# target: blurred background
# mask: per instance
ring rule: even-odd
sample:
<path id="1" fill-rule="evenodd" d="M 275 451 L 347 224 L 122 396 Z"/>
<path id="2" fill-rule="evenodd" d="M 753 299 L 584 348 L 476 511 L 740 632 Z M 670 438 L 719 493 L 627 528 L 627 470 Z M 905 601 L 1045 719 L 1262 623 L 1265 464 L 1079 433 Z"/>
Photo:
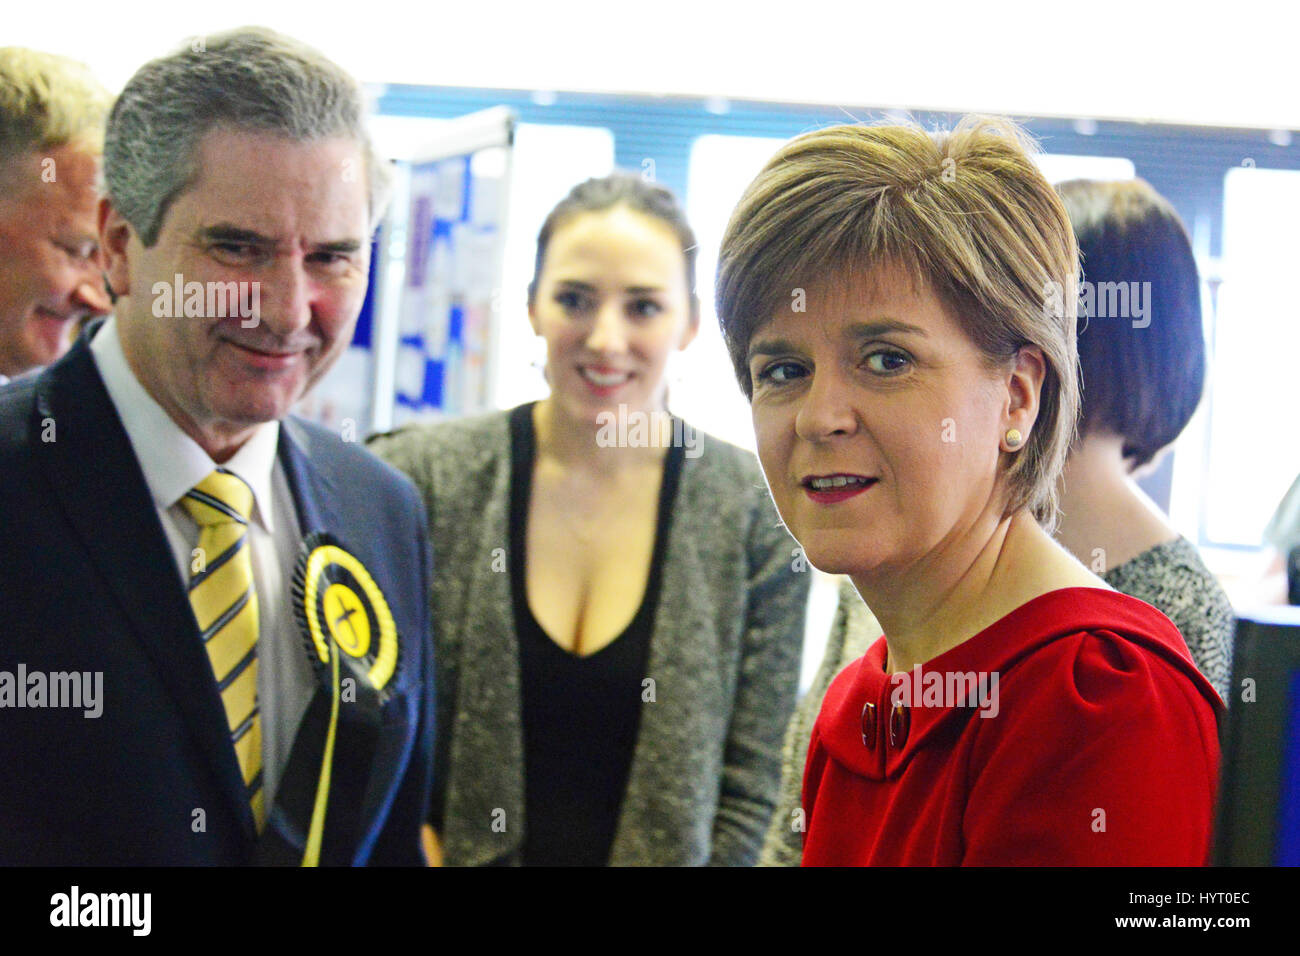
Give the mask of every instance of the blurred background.
<path id="1" fill-rule="evenodd" d="M 36 47 L 82 59 L 115 92 L 145 60 L 229 27 L 261 23 L 312 43 L 367 83 L 374 97 L 376 142 L 398 171 L 398 191 L 377 242 L 372 289 L 353 349 L 303 411 L 367 433 L 409 420 L 508 406 L 543 395 L 542 352 L 527 323 L 524 297 L 543 215 L 578 181 L 620 166 L 676 190 L 698 235 L 703 332 L 670 372 L 672 410 L 713 435 L 753 448 L 748 412 L 726 359 L 713 315 L 711 282 L 722 229 L 743 188 L 782 140 L 821 125 L 905 116 L 943 127 L 970 110 L 1011 115 L 1039 139 L 1049 179 L 1142 177 L 1173 202 L 1188 227 L 1202 272 L 1211 375 L 1199 415 L 1144 486 L 1233 592 L 1253 575 L 1265 524 L 1300 469 L 1300 446 L 1291 412 L 1300 326 L 1289 283 L 1300 264 L 1300 145 L 1292 12 L 1279 4 L 1094 2 L 1088 5 L 799 3 L 768 7 L 665 0 L 640 6 L 589 2 L 416 4 L 379 0 L 348 6 L 230 0 L 208 8 L 157 2 L 9 5 L 1 43 Z"/>

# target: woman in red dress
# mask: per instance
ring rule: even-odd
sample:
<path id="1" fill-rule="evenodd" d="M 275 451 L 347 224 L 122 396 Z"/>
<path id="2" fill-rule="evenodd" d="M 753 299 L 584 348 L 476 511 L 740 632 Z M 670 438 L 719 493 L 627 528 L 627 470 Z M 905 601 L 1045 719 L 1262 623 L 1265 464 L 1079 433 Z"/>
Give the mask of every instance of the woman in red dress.
<path id="1" fill-rule="evenodd" d="M 1053 541 L 1057 481 L 1073 435 L 1079 401 L 1076 367 L 1077 251 L 1069 220 L 1055 192 L 1030 159 L 1031 145 L 1013 123 L 972 117 L 947 134 L 930 134 L 913 126 L 837 127 L 806 134 L 783 147 L 744 193 L 723 239 L 717 287 L 718 313 L 739 380 L 750 400 L 762 468 L 782 518 L 815 567 L 849 576 L 884 628 L 884 636 L 832 683 L 814 730 L 804 778 L 805 864 L 1201 864 L 1209 853 L 1218 757 L 1218 696 L 1197 670 L 1176 627 L 1153 607 L 1113 590 Z"/>

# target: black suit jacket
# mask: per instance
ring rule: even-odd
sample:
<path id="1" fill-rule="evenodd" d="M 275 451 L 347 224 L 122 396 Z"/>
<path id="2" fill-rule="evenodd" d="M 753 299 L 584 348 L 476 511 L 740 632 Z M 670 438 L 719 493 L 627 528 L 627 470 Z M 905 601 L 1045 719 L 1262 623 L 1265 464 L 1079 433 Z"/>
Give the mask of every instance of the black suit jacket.
<path id="1" fill-rule="evenodd" d="M 186 591 L 141 470 L 83 336 L 65 357 L 38 377 L 0 387 L 0 678 L 20 672 L 102 672 L 101 715 L 89 718 L 83 709 L 0 706 L 0 864 L 240 864 L 254 861 L 255 830 L 219 696 Z M 300 529 L 330 531 L 367 566 L 390 604 L 402 643 L 393 696 L 385 706 L 352 863 L 423 864 L 418 835 L 430 791 L 433 744 L 432 658 L 428 604 L 430 564 L 422 505 L 409 481 L 362 449 L 321 428 L 288 418 L 282 425 L 278 453 L 295 500 Z"/>

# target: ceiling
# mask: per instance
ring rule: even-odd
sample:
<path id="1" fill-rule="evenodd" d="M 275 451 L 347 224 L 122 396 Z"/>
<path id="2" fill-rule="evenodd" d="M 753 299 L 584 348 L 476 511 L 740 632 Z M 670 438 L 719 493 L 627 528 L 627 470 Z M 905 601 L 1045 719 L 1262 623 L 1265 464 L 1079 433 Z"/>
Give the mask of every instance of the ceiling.
<path id="1" fill-rule="evenodd" d="M 1300 129 L 1300 84 L 1296 77 L 1295 6 L 1249 0 L 1210 4 L 1099 0 L 1086 6 L 1020 2 L 951 3 L 922 0 L 905 5 L 807 0 L 778 6 L 725 4 L 703 0 L 663 0 L 642 4 L 572 0 L 519 3 L 419 3 L 371 0 L 356 7 L 271 0 L 229 0 L 205 8 L 147 0 L 122 4 L 68 0 L 53 8 L 31 2 L 8 5 L 3 42 L 61 52 L 88 62 L 110 88 L 118 89 L 138 65 L 189 38 L 248 23 L 262 23 L 310 42 L 368 82 L 721 97 L 839 105 L 851 116 L 856 108 L 878 107 L 1120 119 L 1197 125 Z M 366 11 L 362 22 L 346 14 L 352 8 Z"/>

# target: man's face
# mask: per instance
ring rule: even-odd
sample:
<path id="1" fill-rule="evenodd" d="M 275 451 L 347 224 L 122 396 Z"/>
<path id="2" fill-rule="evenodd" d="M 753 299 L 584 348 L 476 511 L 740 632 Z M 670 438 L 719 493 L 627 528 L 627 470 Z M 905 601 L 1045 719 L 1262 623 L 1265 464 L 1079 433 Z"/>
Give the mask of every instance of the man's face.
<path id="1" fill-rule="evenodd" d="M 258 424 L 281 418 L 327 371 L 348 346 L 367 286 L 369 254 L 367 177 L 360 143 L 349 139 L 296 142 L 271 134 L 216 128 L 198 144 L 195 182 L 170 204 L 155 245 L 146 249 L 131 227 L 106 202 L 102 232 L 113 288 L 128 297 L 119 302 L 118 313 L 124 352 L 141 383 L 183 429 L 220 462 L 232 455 Z M 237 283 L 241 304 L 260 303 L 260 316 L 249 319 L 231 307 L 207 311 L 208 289 L 232 290 Z M 194 315 L 193 282 L 204 290 L 202 315 Z M 185 296 L 175 296 L 178 275 Z"/>
<path id="2" fill-rule="evenodd" d="M 57 360 L 70 344 L 79 320 L 109 311 L 110 303 L 104 287 L 96 224 L 96 158 L 79 146 L 67 145 L 14 158 L 0 174 L 4 186 L 0 190 L 0 373 L 10 377 Z"/>

